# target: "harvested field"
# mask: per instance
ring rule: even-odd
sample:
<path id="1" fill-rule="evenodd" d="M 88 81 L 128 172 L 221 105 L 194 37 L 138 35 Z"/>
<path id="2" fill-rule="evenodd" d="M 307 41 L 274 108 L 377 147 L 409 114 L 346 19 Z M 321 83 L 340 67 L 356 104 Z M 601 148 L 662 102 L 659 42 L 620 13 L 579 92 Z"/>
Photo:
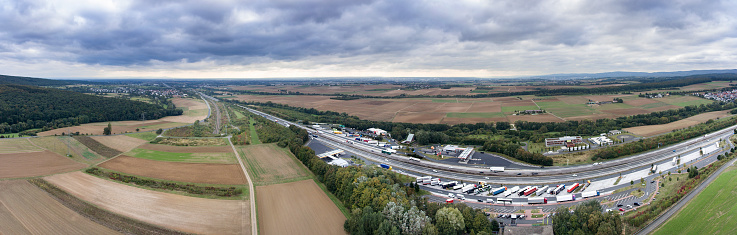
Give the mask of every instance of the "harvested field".
<path id="1" fill-rule="evenodd" d="M 477 103 L 473 103 L 473 105 L 465 112 L 502 112 L 501 106 L 501 102 L 479 102 Z"/>
<path id="2" fill-rule="evenodd" d="M 33 138 L 29 139 L 36 145 L 65 157 L 67 154 L 71 154 L 73 160 L 87 164 L 93 164 L 102 160 L 106 159 L 94 152 L 73 138 L 68 136 L 61 136 L 57 137 L 52 136 Z"/>
<path id="3" fill-rule="evenodd" d="M 645 114 L 650 113 L 649 111 L 642 109 L 633 108 L 631 109 L 618 109 L 602 110 L 602 112 L 609 113 L 622 116 L 634 115 L 641 114 Z"/>
<path id="4" fill-rule="evenodd" d="M 265 234 L 345 234 L 343 224 L 346 218 L 341 212 L 322 190 L 317 186 L 313 180 L 306 180 L 289 183 L 265 186 L 258 186 L 256 189 L 259 225 L 260 233 Z M 283 223 L 287 217 L 290 223 Z"/>
<path id="5" fill-rule="evenodd" d="M 681 129 L 701 123 L 705 122 L 711 119 L 716 120 L 716 119 L 731 116 L 727 111 L 716 111 L 714 112 L 710 112 L 697 115 L 688 118 L 665 124 L 657 125 L 640 126 L 636 127 L 626 128 L 623 130 L 642 136 L 647 137 L 665 133 L 670 132 L 674 130 Z"/>
<path id="6" fill-rule="evenodd" d="M 249 173 L 256 185 L 265 185 L 286 182 L 292 180 L 304 178 L 309 176 L 302 165 L 293 157 L 287 152 L 273 144 L 261 144 L 259 145 L 253 145 L 238 147 L 241 155 L 246 161 L 246 163 L 249 168 Z"/>
<path id="7" fill-rule="evenodd" d="M 59 155 L 50 151 L 43 151 L 41 152 L 6 154 L 0 154 L 0 178 L 15 178 L 39 176 L 65 172 L 82 169 L 85 165 L 74 161 L 68 158 Z"/>
<path id="8" fill-rule="evenodd" d="M 0 225 L 0 233 L 7 234 L 119 234 L 119 233 L 92 221 L 69 209 L 57 201 L 44 191 L 24 180 L 13 180 L 9 181 L 0 181 Z"/>
<path id="9" fill-rule="evenodd" d="M 74 136 L 73 138 L 75 139 L 89 148 L 93 151 L 107 158 L 110 158 L 122 153 L 122 152 L 112 148 L 106 146 L 90 137 L 86 136 Z"/>
<path id="10" fill-rule="evenodd" d="M 131 150 L 142 144 L 149 142 L 147 141 L 129 136 L 121 135 L 117 135 L 113 136 L 95 136 L 89 137 L 94 140 L 108 147 L 116 150 L 122 152 L 126 152 Z"/>
<path id="11" fill-rule="evenodd" d="M 154 130 L 160 128 L 180 126 L 186 124 L 154 120 L 150 120 L 148 121 L 128 121 L 110 122 L 112 126 L 112 134 L 129 133 L 136 132 L 136 129 L 140 129 L 140 131 Z M 102 122 L 98 123 L 90 123 L 81 125 L 56 129 L 38 133 L 39 136 L 47 136 L 62 135 L 62 133 L 77 132 L 81 134 L 102 135 L 103 133 L 103 129 L 107 126 L 108 122 Z M 144 126 L 149 126 L 153 128 L 147 128 Z"/>
<path id="12" fill-rule="evenodd" d="M 392 121 L 395 122 L 421 123 L 438 123 L 445 117 L 445 113 L 397 113 L 397 114 Z"/>
<path id="13" fill-rule="evenodd" d="M 509 120 L 507 117 L 487 118 L 459 118 L 447 117 L 443 119 L 441 123 L 449 124 L 454 125 L 452 124 L 469 123 L 478 123 L 499 122 L 509 122 Z"/>
<path id="14" fill-rule="evenodd" d="M 196 146 L 198 147 L 192 146 L 177 146 L 157 144 L 145 144 L 138 147 L 141 149 L 153 150 L 158 151 L 178 153 L 232 153 L 233 151 L 230 146 Z"/>
<path id="15" fill-rule="evenodd" d="M 159 119 L 159 120 L 177 123 L 192 123 L 197 120 L 202 120 L 206 118 L 208 113 L 208 107 L 203 100 L 199 99 L 179 98 L 175 98 L 171 100 L 177 108 L 182 108 L 184 111 L 183 115 L 177 116 L 170 116 Z M 163 128 L 162 126 L 158 128 Z"/>
<path id="16" fill-rule="evenodd" d="M 15 153 L 34 152 L 40 151 L 44 150 L 35 146 L 31 143 L 29 139 L 25 138 L 19 139 L 0 139 L 0 154 L 9 153 Z"/>
<path id="17" fill-rule="evenodd" d="M 159 161 L 137 158 L 124 155 L 119 156 L 101 164 L 98 167 L 145 177 L 183 182 L 214 184 L 226 184 L 235 185 L 246 184 L 247 182 L 239 165 L 235 164 L 217 164 L 195 163 L 184 163 Z"/>
<path id="18" fill-rule="evenodd" d="M 642 98 L 638 98 L 640 99 L 628 100 L 624 100 L 624 103 L 627 104 L 634 106 L 640 106 L 653 103 L 655 103 L 660 102 L 654 99 Z"/>
<path id="19" fill-rule="evenodd" d="M 99 178 L 80 172 L 63 174 L 46 177 L 44 179 L 70 194 L 99 207 L 117 214 L 148 223 L 166 228 L 189 233 L 228 234 L 250 234 L 249 203 L 245 201 L 209 199 L 190 197 L 142 189 L 117 183 Z"/>

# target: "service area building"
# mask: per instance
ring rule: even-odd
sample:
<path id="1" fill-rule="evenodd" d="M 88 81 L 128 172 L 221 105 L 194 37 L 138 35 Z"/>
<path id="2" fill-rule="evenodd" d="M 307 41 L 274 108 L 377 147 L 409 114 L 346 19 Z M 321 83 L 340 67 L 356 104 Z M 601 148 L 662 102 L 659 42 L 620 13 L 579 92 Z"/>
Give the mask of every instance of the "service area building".
<path id="1" fill-rule="evenodd" d="M 547 138 L 545 139 L 546 143 L 546 147 L 559 146 L 573 147 L 575 145 L 583 143 L 583 140 L 581 136 L 563 136 L 565 137 L 553 138 Z"/>

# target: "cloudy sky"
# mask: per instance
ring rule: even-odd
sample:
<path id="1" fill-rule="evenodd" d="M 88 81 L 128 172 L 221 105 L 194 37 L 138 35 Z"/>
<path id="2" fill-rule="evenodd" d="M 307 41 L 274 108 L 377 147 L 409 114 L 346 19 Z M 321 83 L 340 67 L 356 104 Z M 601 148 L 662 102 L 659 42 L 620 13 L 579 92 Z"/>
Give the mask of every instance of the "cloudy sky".
<path id="1" fill-rule="evenodd" d="M 521 1 L 357 0 L 186 1 L 172 0 L 112 1 L 106 0 L 72 1 L 28 1 L 0 0 L 0 74 L 54 78 L 124 78 L 128 77 L 221 78 L 318 77 L 357 77 L 372 76 L 395 77 L 502 77 L 568 73 L 623 71 L 667 71 L 737 68 L 737 1 L 639 0 L 553 1 Z"/>

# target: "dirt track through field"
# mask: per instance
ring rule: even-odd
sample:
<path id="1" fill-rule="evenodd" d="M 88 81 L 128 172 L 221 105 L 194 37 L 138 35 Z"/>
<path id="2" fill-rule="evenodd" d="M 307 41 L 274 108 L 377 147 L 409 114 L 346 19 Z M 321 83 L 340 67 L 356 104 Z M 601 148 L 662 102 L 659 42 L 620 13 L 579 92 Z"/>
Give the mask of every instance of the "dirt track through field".
<path id="1" fill-rule="evenodd" d="M 58 202 L 48 194 L 42 190 L 24 180 L 11 180 L 9 181 L 0 181 L 0 234 L 120 234 L 115 231 L 94 222 L 74 212 Z"/>
<path id="2" fill-rule="evenodd" d="M 247 183 L 245 176 L 238 165 L 232 164 L 215 164 L 170 162 L 150 160 L 122 155 L 98 165 L 101 167 L 135 175 L 160 179 L 184 182 L 212 184 L 224 184 L 239 185 Z"/>
<path id="3" fill-rule="evenodd" d="M 85 165 L 74 161 L 47 150 L 47 151 L 27 153 L 4 154 L 0 154 L 0 178 L 14 178 L 38 176 L 64 172 L 81 169 L 85 167 Z"/>
<path id="4" fill-rule="evenodd" d="M 241 200 L 224 200 L 197 198 L 148 190 L 125 185 L 102 179 L 80 172 L 75 172 L 45 177 L 44 179 L 65 191 L 83 200 L 120 215 L 163 227 L 188 233 L 227 234 L 250 234 L 250 223 L 248 219 L 249 213 L 243 209 L 248 207 L 248 202 Z M 244 227 L 242 223 L 245 219 L 248 224 Z"/>
<path id="5" fill-rule="evenodd" d="M 230 146 L 198 146 L 194 147 L 182 146 L 176 146 L 156 144 L 145 144 L 138 147 L 142 149 L 160 151 L 164 152 L 183 153 L 232 153 L 232 150 Z"/>
<path id="6" fill-rule="evenodd" d="M 346 218 L 325 193 L 311 180 L 306 180 L 288 183 L 265 186 L 258 186 L 256 189 L 258 209 L 258 215 L 261 234 L 273 234 L 277 235 L 286 234 L 345 234 L 343 227 L 344 222 Z"/>

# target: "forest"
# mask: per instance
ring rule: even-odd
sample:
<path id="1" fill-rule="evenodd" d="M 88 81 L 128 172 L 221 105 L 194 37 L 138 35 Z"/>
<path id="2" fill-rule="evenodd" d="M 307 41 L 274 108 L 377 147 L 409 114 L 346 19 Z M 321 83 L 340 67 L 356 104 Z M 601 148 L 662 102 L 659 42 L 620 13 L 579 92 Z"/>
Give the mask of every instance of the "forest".
<path id="1" fill-rule="evenodd" d="M 12 84 L 21 85 L 44 86 L 57 86 L 70 85 L 80 81 L 72 81 L 56 80 L 36 78 L 26 77 L 12 76 L 4 75 L 0 75 L 0 84 Z"/>
<path id="2" fill-rule="evenodd" d="M 55 89 L 21 85 L 0 85 L 0 133 L 13 133 L 33 129 L 49 130 L 51 129 L 93 122 L 100 122 L 134 120 L 139 120 L 144 112 L 147 119 L 158 119 L 166 116 L 181 115 L 183 111 L 172 106 L 166 109 L 161 106 L 140 102 L 95 96 Z"/>

